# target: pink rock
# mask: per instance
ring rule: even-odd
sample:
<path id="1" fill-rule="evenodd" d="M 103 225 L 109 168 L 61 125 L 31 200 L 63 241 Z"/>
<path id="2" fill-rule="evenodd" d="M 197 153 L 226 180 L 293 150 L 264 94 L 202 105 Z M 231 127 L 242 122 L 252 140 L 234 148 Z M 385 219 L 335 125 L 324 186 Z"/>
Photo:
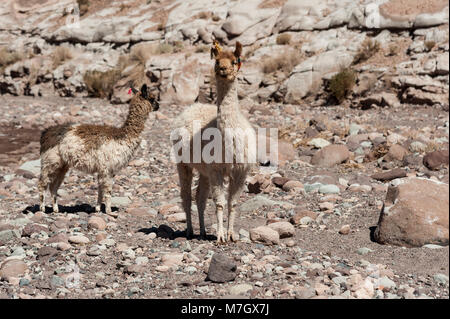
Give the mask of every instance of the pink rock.
<path id="1" fill-rule="evenodd" d="M 185 222 L 186 220 L 186 214 L 184 213 L 176 213 L 167 216 L 167 221 L 172 222 Z"/>
<path id="2" fill-rule="evenodd" d="M 332 167 L 345 161 L 349 158 L 350 154 L 349 150 L 348 150 L 347 146 L 334 144 L 335 145 L 329 145 L 325 147 L 319 151 L 315 153 L 311 160 L 311 164 L 318 166 L 327 167 Z"/>
<path id="3" fill-rule="evenodd" d="M 0 268 L 0 278 L 5 279 L 3 280 L 8 280 L 13 277 L 18 278 L 24 276 L 28 269 L 27 265 L 21 260 L 16 259 L 12 259 L 5 262 L 4 262 Z"/>
<path id="4" fill-rule="evenodd" d="M 280 237 L 278 232 L 267 226 L 260 226 L 250 230 L 250 236 L 251 240 L 268 244 L 279 244 L 280 242 Z"/>
<path id="5" fill-rule="evenodd" d="M 384 205 L 374 235 L 376 241 L 380 243 L 410 247 L 418 247 L 428 244 L 434 244 L 447 245 L 449 242 L 449 185 L 440 182 L 419 178 L 404 178 L 402 183 L 395 187 L 389 187 Z"/>
<path id="6" fill-rule="evenodd" d="M 102 230 L 106 229 L 106 223 L 101 217 L 95 216 L 93 216 L 89 218 L 88 223 L 88 227 L 92 229 Z"/>
<path id="7" fill-rule="evenodd" d="M 280 238 L 285 238 L 294 236 L 295 232 L 295 228 L 294 227 L 291 223 L 283 221 L 278 221 L 280 222 L 275 222 L 268 225 L 268 227 L 278 232 Z"/>

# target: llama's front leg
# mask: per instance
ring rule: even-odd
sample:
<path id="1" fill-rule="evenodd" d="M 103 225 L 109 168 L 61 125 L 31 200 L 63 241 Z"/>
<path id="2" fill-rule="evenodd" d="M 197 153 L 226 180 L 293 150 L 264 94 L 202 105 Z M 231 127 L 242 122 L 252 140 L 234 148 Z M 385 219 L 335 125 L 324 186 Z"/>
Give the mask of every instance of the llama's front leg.
<path id="1" fill-rule="evenodd" d="M 219 173 L 220 174 L 212 174 L 210 177 L 210 181 L 212 192 L 213 199 L 215 203 L 216 207 L 217 225 L 217 243 L 225 243 L 226 241 L 224 232 L 223 221 L 223 213 L 226 201 L 224 191 L 224 180 L 223 176 Z"/>
<path id="2" fill-rule="evenodd" d="M 206 205 L 206 203 L 209 193 L 209 180 L 208 176 L 200 175 L 200 177 L 196 194 L 196 202 L 198 211 L 200 228 L 200 237 L 204 239 L 206 239 L 206 233 L 204 219 L 204 213 Z"/>
<path id="3" fill-rule="evenodd" d="M 229 212 L 228 221 L 227 240 L 235 242 L 238 238 L 234 231 L 234 224 L 236 215 L 236 211 L 235 207 L 239 199 L 244 187 L 247 174 L 246 170 L 237 169 L 233 171 L 230 177 L 230 180 L 228 196 L 228 214 Z"/>
<path id="4" fill-rule="evenodd" d="M 180 194 L 181 196 L 183 209 L 186 215 L 186 224 L 187 222 L 186 235 L 187 239 L 191 239 L 193 236 L 193 231 L 191 215 L 192 191 L 191 186 L 192 188 L 192 180 L 193 176 L 192 169 L 186 165 L 180 164 L 176 166 L 177 168 L 179 176 L 180 186 Z"/>

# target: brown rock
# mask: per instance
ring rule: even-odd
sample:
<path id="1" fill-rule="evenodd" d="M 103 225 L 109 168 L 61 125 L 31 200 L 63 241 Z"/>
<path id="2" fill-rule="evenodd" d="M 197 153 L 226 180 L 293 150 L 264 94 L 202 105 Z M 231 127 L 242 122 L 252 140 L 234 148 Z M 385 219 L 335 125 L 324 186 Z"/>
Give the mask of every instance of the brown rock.
<path id="1" fill-rule="evenodd" d="M 291 217 L 290 221 L 293 225 L 297 225 L 300 224 L 300 221 L 302 218 L 307 216 L 314 220 L 317 218 L 318 214 L 318 213 L 312 211 L 304 210 L 300 210 L 296 212 L 296 214 L 292 217 Z"/>
<path id="2" fill-rule="evenodd" d="M 346 225 L 342 226 L 340 230 L 339 229 L 339 234 L 346 235 L 350 233 L 350 225 Z"/>
<path id="3" fill-rule="evenodd" d="M 294 236 L 295 232 L 295 228 L 294 227 L 291 223 L 282 221 L 278 221 L 268 225 L 268 227 L 278 232 L 280 238 L 286 238 Z"/>
<path id="4" fill-rule="evenodd" d="M 297 189 L 304 189 L 304 185 L 301 182 L 297 181 L 292 181 L 294 180 L 286 182 L 283 186 L 282 189 L 287 192 Z"/>
<path id="5" fill-rule="evenodd" d="M 311 164 L 318 166 L 327 167 L 331 167 L 337 164 L 339 164 L 345 161 L 349 158 L 350 154 L 349 150 L 348 150 L 347 146 L 334 144 L 335 145 L 329 145 L 325 147 L 316 153 L 314 155 L 311 160 Z"/>
<path id="6" fill-rule="evenodd" d="M 27 224 L 24 228 L 22 232 L 22 236 L 25 237 L 30 237 L 32 234 L 41 232 L 42 231 L 48 231 L 48 228 L 42 225 L 36 224 Z"/>
<path id="7" fill-rule="evenodd" d="M 0 269 L 0 278 L 5 280 L 9 280 L 9 278 L 14 277 L 19 278 L 17 277 L 22 277 L 26 272 L 28 269 L 27 265 L 21 260 L 14 259 L 4 262 Z"/>
<path id="8" fill-rule="evenodd" d="M 449 150 L 439 150 L 441 151 L 436 151 L 428 153 L 424 156 L 423 161 L 424 166 L 431 170 L 435 170 L 439 168 L 442 165 L 448 165 L 449 163 Z"/>
<path id="9" fill-rule="evenodd" d="M 284 184 L 290 180 L 289 178 L 283 177 L 275 177 L 273 178 L 272 179 L 272 183 L 278 187 L 282 188 Z"/>
<path id="10" fill-rule="evenodd" d="M 379 181 L 389 181 L 398 178 L 402 178 L 407 176 L 406 170 L 398 168 L 395 168 L 395 169 L 385 172 L 376 173 L 370 177 L 372 178 Z"/>
<path id="11" fill-rule="evenodd" d="M 103 230 L 107 229 L 106 228 L 106 223 L 103 219 L 103 218 L 96 216 L 92 216 L 88 221 L 88 227 L 92 229 Z"/>
<path id="12" fill-rule="evenodd" d="M 258 194 L 267 189 L 270 185 L 270 180 L 267 176 L 260 174 L 259 174 L 250 178 L 248 182 L 248 189 L 249 193 Z"/>
<path id="13" fill-rule="evenodd" d="M 250 232 L 250 236 L 251 240 L 268 244 L 279 244 L 280 240 L 280 237 L 278 232 L 267 226 L 259 226 L 259 227 L 251 229 Z"/>
<path id="14" fill-rule="evenodd" d="M 408 154 L 408 151 L 404 148 L 401 146 L 397 144 L 395 144 L 391 146 L 388 152 L 384 157 L 384 160 L 387 161 L 391 161 L 395 160 L 402 161 L 405 155 Z"/>
<path id="15" fill-rule="evenodd" d="M 235 262 L 230 258 L 223 254 L 216 253 L 213 256 L 209 267 L 207 279 L 211 280 L 212 282 L 221 283 L 232 281 L 235 279 L 238 273 L 237 270 L 237 266 Z"/>
<path id="16" fill-rule="evenodd" d="M 383 244 L 389 244 L 410 247 L 418 247 L 428 244 L 434 244 L 447 245 L 449 241 L 449 185 L 420 178 L 408 178 L 401 184 L 395 187 L 389 187 L 384 204 L 374 236 L 376 241 Z"/>

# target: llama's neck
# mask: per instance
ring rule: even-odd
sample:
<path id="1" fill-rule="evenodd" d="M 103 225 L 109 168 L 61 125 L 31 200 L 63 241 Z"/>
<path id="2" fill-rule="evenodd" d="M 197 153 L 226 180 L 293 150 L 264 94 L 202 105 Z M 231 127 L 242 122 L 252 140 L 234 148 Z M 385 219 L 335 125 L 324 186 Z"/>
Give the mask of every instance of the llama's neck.
<path id="1" fill-rule="evenodd" d="M 230 82 L 218 78 L 216 79 L 217 89 L 217 113 L 218 127 L 222 130 L 226 128 L 234 127 L 236 120 L 241 114 L 239 106 L 237 87 L 237 80 Z"/>
<path id="2" fill-rule="evenodd" d="M 130 103 L 128 115 L 122 127 L 122 129 L 126 135 L 130 138 L 138 138 L 144 129 L 145 127 L 145 123 L 148 117 L 150 111 L 150 107 L 146 103 L 142 101 L 136 96 Z"/>

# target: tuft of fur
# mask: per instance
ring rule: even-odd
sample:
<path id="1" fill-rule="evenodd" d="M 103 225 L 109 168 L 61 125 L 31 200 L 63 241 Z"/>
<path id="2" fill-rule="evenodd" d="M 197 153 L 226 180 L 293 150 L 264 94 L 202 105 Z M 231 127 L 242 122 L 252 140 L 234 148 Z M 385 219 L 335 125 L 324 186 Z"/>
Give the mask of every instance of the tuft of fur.
<path id="1" fill-rule="evenodd" d="M 158 109 L 158 104 L 153 97 L 148 95 L 147 87 L 143 86 L 140 93 L 136 94 L 130 102 L 128 117 L 121 128 L 102 125 L 74 124 L 70 123 L 51 127 L 43 131 L 41 137 L 41 174 L 39 179 L 40 205 L 41 212 L 45 210 L 45 192 L 49 187 L 52 198 L 54 212 L 58 212 L 57 197 L 57 191 L 70 167 L 91 174 L 98 173 L 99 191 L 96 211 L 99 211 L 104 198 L 107 213 L 111 213 L 111 195 L 113 178 L 116 173 L 128 165 L 141 141 L 140 135 L 150 112 Z"/>
<path id="2" fill-rule="evenodd" d="M 177 167 L 180 183 L 180 192 L 183 208 L 186 214 L 187 226 L 187 237 L 192 237 L 193 233 L 191 217 L 191 207 L 192 197 L 191 192 L 193 172 L 194 169 L 199 172 L 200 176 L 196 197 L 200 226 L 200 237 L 206 237 L 204 217 L 205 204 L 211 189 L 212 196 L 216 205 L 217 229 L 217 242 L 222 243 L 229 241 L 236 241 L 236 236 L 234 232 L 234 222 L 236 214 L 235 207 L 244 187 L 246 178 L 253 164 L 246 161 L 248 157 L 247 148 L 255 145 L 249 145 L 246 133 L 233 136 L 234 142 L 238 140 L 245 145 L 244 150 L 244 163 L 232 162 L 234 163 L 204 163 L 192 163 L 193 137 L 197 134 L 201 134 L 206 129 L 210 127 L 218 128 L 222 135 L 222 146 L 225 146 L 225 128 L 242 129 L 255 139 L 255 133 L 252 126 L 241 112 L 239 106 L 237 90 L 237 74 L 239 70 L 239 59 L 242 53 L 242 47 L 238 41 L 235 52 L 217 50 L 216 43 L 210 52 L 215 59 L 215 74 L 218 94 L 217 105 L 195 103 L 182 113 L 175 121 L 175 128 L 185 128 L 190 134 L 191 163 L 178 163 Z M 227 204 L 228 211 L 228 225 L 226 239 L 223 227 L 223 212 Z M 199 132 L 193 132 L 193 121 L 201 121 L 201 128 Z M 224 186 L 228 180 L 228 189 Z M 202 148 L 208 141 L 202 143 Z M 225 152 L 221 153 L 224 157 Z"/>

